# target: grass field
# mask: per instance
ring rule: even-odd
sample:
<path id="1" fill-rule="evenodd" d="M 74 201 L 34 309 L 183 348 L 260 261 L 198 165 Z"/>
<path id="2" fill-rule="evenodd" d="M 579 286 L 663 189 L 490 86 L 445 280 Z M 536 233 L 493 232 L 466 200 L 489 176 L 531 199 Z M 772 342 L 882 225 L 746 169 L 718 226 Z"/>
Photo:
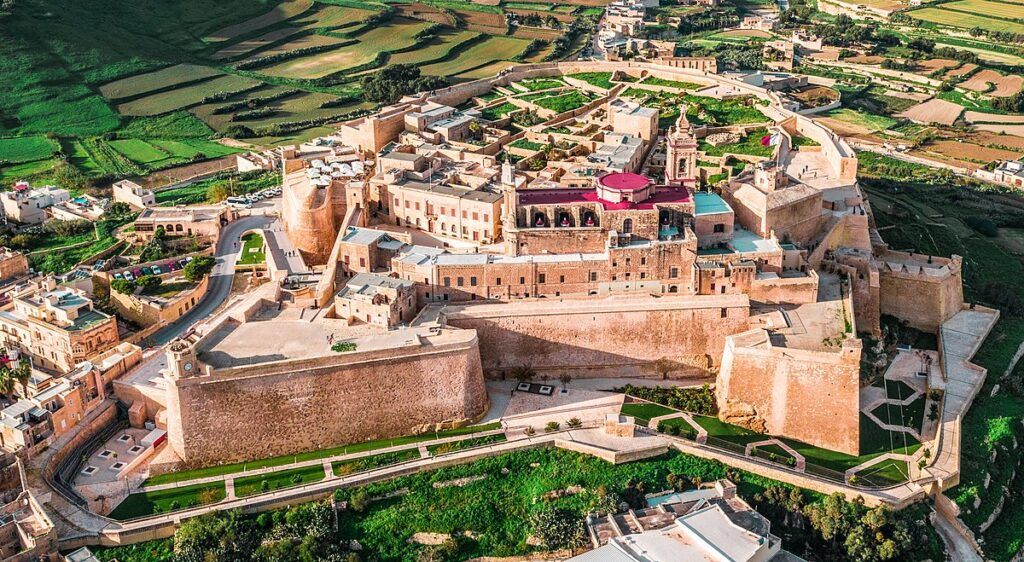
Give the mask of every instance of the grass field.
<path id="1" fill-rule="evenodd" d="M 581 80 L 599 88 L 610 89 L 615 85 L 611 82 L 612 76 L 612 72 L 584 72 L 582 73 L 570 74 L 569 77 Z"/>
<path id="2" fill-rule="evenodd" d="M 463 30 L 452 30 L 446 29 L 431 42 L 421 48 L 412 51 L 394 54 L 389 57 L 388 64 L 418 64 L 434 61 L 449 54 L 455 48 L 465 42 L 479 35 L 475 32 Z M 368 69 L 367 73 L 376 71 Z"/>
<path id="3" fill-rule="evenodd" d="M 585 105 L 594 99 L 594 98 L 587 94 L 578 90 L 573 90 L 571 92 L 559 95 L 543 97 L 538 99 L 531 100 L 531 102 L 541 107 L 560 113 L 576 109 Z"/>
<path id="4" fill-rule="evenodd" d="M 982 14 L 987 17 L 995 18 L 1014 19 L 1024 19 L 1024 8 L 1019 4 L 1015 5 L 1007 3 L 988 0 L 957 0 L 952 2 L 942 4 L 942 9 L 954 10 L 971 14 Z"/>
<path id="5" fill-rule="evenodd" d="M 42 135 L 14 138 L 0 138 L 0 162 L 6 162 L 14 164 L 30 162 L 46 159 L 52 156 L 59 148 L 56 142 Z"/>
<path id="6" fill-rule="evenodd" d="M 395 18 L 384 24 L 358 36 L 359 43 L 334 50 L 287 60 L 281 63 L 261 69 L 261 73 L 270 76 L 299 79 L 314 79 L 373 61 L 380 52 L 399 50 L 415 44 L 415 35 L 430 24 L 403 18 Z"/>
<path id="7" fill-rule="evenodd" d="M 197 104 L 201 102 L 212 94 L 220 92 L 232 92 L 254 87 L 260 83 L 248 78 L 232 75 L 227 75 L 207 82 L 148 96 L 119 105 L 117 110 L 124 115 L 137 116 L 152 116 L 170 112 Z"/>
<path id="8" fill-rule="evenodd" d="M 337 461 L 332 464 L 332 469 L 335 475 L 344 476 L 388 466 L 409 460 L 420 458 L 420 452 L 418 448 L 412 448 L 399 451 L 368 456 L 348 461 Z"/>
<path id="9" fill-rule="evenodd" d="M 462 52 L 454 59 L 420 67 L 422 75 L 449 76 L 461 73 L 468 70 L 483 66 L 496 61 L 509 60 L 521 54 L 530 41 L 508 37 L 492 36 Z"/>
<path id="10" fill-rule="evenodd" d="M 250 265 L 261 264 L 266 261 L 266 255 L 264 249 L 263 237 L 255 233 L 251 233 L 242 237 L 243 247 L 237 263 L 244 265 Z"/>
<path id="11" fill-rule="evenodd" d="M 98 89 L 107 99 L 117 99 L 135 96 L 184 83 L 188 83 L 223 75 L 220 71 L 214 68 L 189 64 L 180 64 L 157 71 L 133 76 L 105 84 Z"/>
<path id="12" fill-rule="evenodd" d="M 234 481 L 236 495 L 242 497 L 320 481 L 325 478 L 324 466 L 319 464 L 313 466 L 279 471 L 260 475 L 237 478 Z"/>
<path id="13" fill-rule="evenodd" d="M 1024 23 L 1019 23 L 987 17 L 973 13 L 966 13 L 958 11 L 944 9 L 940 7 L 930 7 L 906 12 L 908 16 L 924 21 L 948 26 L 968 29 L 977 27 L 993 31 L 1002 31 L 1016 33 L 1024 33 Z"/>
<path id="14" fill-rule="evenodd" d="M 899 122 L 898 120 L 879 115 L 870 114 L 862 111 L 846 108 L 839 108 L 822 114 L 822 116 L 864 128 L 871 132 L 875 132 L 891 128 Z"/>
<path id="15" fill-rule="evenodd" d="M 676 410 L 657 404 L 641 402 L 639 403 L 630 403 L 622 405 L 621 414 L 629 416 L 633 416 L 637 424 L 646 426 L 649 421 L 656 417 L 676 413 Z"/>
<path id="16" fill-rule="evenodd" d="M 337 29 L 350 26 L 363 20 L 375 11 L 346 6 L 326 5 L 317 3 L 319 8 L 312 14 L 295 18 L 289 21 L 289 26 L 264 33 L 256 37 L 247 39 L 225 46 L 212 55 L 213 59 L 218 60 L 239 57 L 279 42 L 295 35 L 320 29 Z M 269 50 L 258 54 L 262 56 L 272 52 Z"/>
<path id="17" fill-rule="evenodd" d="M 150 492 L 135 493 L 130 495 L 118 505 L 114 509 L 108 516 L 113 519 L 120 520 L 125 520 L 187 508 L 193 506 L 219 502 L 226 497 L 224 482 L 219 482 Z"/>
<path id="18" fill-rule="evenodd" d="M 297 455 L 288 455 L 257 460 L 245 463 L 238 463 L 163 474 L 151 477 L 144 482 L 145 486 L 176 482 L 181 482 L 198 478 L 229 474 L 243 471 L 275 466 L 316 459 L 375 450 L 383 448 L 416 443 L 447 437 L 467 435 L 500 428 L 500 423 L 495 423 L 480 425 L 432 433 L 376 440 L 308 452 Z"/>

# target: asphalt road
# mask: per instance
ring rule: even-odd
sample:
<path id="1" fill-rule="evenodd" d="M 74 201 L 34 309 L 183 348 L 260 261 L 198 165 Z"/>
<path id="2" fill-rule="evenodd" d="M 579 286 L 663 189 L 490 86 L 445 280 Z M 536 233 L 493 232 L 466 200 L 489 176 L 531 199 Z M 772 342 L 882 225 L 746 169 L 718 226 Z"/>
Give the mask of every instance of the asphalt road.
<path id="1" fill-rule="evenodd" d="M 210 275 L 209 287 L 205 296 L 197 305 L 188 311 L 180 318 L 157 331 L 149 339 L 152 346 L 157 347 L 167 344 L 197 322 L 212 314 L 228 297 L 231 289 L 235 266 L 235 258 L 238 252 L 237 245 L 243 232 L 250 229 L 266 227 L 276 219 L 272 216 L 254 215 L 239 219 L 227 225 L 222 232 L 215 252 L 216 264 Z"/>

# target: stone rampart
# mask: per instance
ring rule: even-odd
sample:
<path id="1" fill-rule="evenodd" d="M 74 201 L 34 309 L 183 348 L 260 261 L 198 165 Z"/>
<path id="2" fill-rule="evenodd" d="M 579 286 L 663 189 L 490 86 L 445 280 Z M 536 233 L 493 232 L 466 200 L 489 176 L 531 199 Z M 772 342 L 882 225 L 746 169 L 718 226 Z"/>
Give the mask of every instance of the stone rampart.
<path id="1" fill-rule="evenodd" d="M 934 333 L 941 324 L 960 311 L 963 303 L 963 293 L 961 273 L 962 257 L 954 255 L 951 259 L 886 250 L 875 255 L 878 263 L 880 290 L 880 310 L 882 314 L 888 314 L 906 321 L 913 327 Z"/>
<path id="2" fill-rule="evenodd" d="M 447 325 L 477 330 L 484 369 L 489 377 L 501 378 L 517 367 L 527 366 L 540 374 L 555 376 L 566 374 L 579 378 L 615 376 L 659 377 L 667 373 L 669 377 L 703 374 L 718 365 L 726 336 L 748 329 L 749 301 L 746 295 L 624 297 L 578 300 L 523 300 L 510 303 L 448 306 L 441 312 Z"/>
<path id="3" fill-rule="evenodd" d="M 848 339 L 838 349 L 822 351 L 775 347 L 764 330 L 758 329 L 728 338 L 716 387 L 719 404 L 725 409 L 735 409 L 736 405 L 752 408 L 754 417 L 763 421 L 768 433 L 792 438 L 821 447 L 854 455 L 859 454 L 859 380 L 860 340 Z"/>
<path id="4" fill-rule="evenodd" d="M 454 335 L 442 343 L 422 347 L 419 342 L 398 348 L 343 354 L 333 357 L 267 363 L 255 366 L 207 370 L 207 374 L 168 379 L 168 421 L 169 441 L 188 466 L 200 466 L 302 452 L 368 440 L 409 434 L 416 425 L 477 418 L 486 411 L 488 402 L 481 373 L 477 338 L 470 332 Z"/>

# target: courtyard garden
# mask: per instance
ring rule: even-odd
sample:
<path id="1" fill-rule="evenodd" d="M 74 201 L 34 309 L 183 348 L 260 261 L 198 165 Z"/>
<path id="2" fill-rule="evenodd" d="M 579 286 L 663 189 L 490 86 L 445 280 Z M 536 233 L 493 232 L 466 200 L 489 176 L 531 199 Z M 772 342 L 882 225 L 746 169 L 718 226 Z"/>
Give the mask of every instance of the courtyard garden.
<path id="1" fill-rule="evenodd" d="M 266 259 L 264 241 L 262 235 L 255 233 L 248 233 L 241 238 L 242 244 L 241 254 L 238 260 L 238 265 L 256 265 L 265 263 Z"/>
<path id="2" fill-rule="evenodd" d="M 150 492 L 143 492 L 131 494 L 111 511 L 108 516 L 113 519 L 120 520 L 126 520 L 198 506 L 219 502 L 226 497 L 225 485 L 222 481 L 217 483 L 203 484 L 173 488 Z"/>

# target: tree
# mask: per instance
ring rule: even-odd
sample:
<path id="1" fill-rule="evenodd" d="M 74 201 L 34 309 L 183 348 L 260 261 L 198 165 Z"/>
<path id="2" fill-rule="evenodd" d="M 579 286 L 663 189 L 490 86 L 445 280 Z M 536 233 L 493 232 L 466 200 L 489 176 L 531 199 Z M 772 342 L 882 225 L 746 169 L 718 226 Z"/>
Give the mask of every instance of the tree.
<path id="1" fill-rule="evenodd" d="M 560 428 L 560 424 L 557 422 L 553 421 L 549 421 L 546 425 L 545 427 L 545 431 L 550 433 L 551 432 L 558 431 Z"/>
<path id="2" fill-rule="evenodd" d="M 208 189 L 206 197 L 208 202 L 213 203 L 218 203 L 226 199 L 232 195 L 229 184 L 223 181 L 213 182 Z"/>
<path id="3" fill-rule="evenodd" d="M 207 256 L 201 256 L 194 259 L 186 265 L 182 272 L 185 279 L 191 282 L 196 282 L 200 280 L 205 276 L 211 272 L 216 262 L 214 258 Z"/>
<path id="4" fill-rule="evenodd" d="M 115 291 L 122 294 L 129 295 L 133 294 L 136 287 L 135 281 L 130 281 L 126 279 L 115 279 L 110 282 L 110 287 Z"/>
<path id="5" fill-rule="evenodd" d="M 578 548 L 584 544 L 585 534 L 583 520 L 571 511 L 560 508 L 546 508 L 534 517 L 534 534 L 544 545 L 549 550 L 563 549 L 567 548 L 572 549 Z"/>
<path id="6" fill-rule="evenodd" d="M 115 202 L 110 204 L 106 210 L 106 217 L 111 218 L 123 218 L 132 213 L 131 207 L 127 203 L 121 202 Z"/>
<path id="7" fill-rule="evenodd" d="M 364 487 L 360 487 L 351 494 L 348 504 L 353 511 L 360 513 L 366 510 L 370 502 L 368 493 Z"/>
<path id="8" fill-rule="evenodd" d="M 536 374 L 532 367 L 524 365 L 511 369 L 511 373 L 514 379 L 521 383 L 531 380 Z"/>
<path id="9" fill-rule="evenodd" d="M 421 77 L 419 68 L 415 66 L 406 64 L 389 65 L 381 70 L 362 78 L 360 84 L 365 98 L 370 101 L 386 104 L 397 102 L 402 96 L 423 91 L 434 90 L 448 86 L 448 80 L 442 77 L 430 76 Z"/>
<path id="10" fill-rule="evenodd" d="M 142 277 L 135 281 L 135 285 L 141 288 L 143 293 L 151 293 L 157 290 L 162 285 L 162 280 L 160 277 L 152 275 L 148 275 Z"/>
<path id="11" fill-rule="evenodd" d="M 568 384 L 572 381 L 572 377 L 568 373 L 564 373 L 559 376 L 559 380 L 563 388 L 563 389 L 567 389 Z"/>

